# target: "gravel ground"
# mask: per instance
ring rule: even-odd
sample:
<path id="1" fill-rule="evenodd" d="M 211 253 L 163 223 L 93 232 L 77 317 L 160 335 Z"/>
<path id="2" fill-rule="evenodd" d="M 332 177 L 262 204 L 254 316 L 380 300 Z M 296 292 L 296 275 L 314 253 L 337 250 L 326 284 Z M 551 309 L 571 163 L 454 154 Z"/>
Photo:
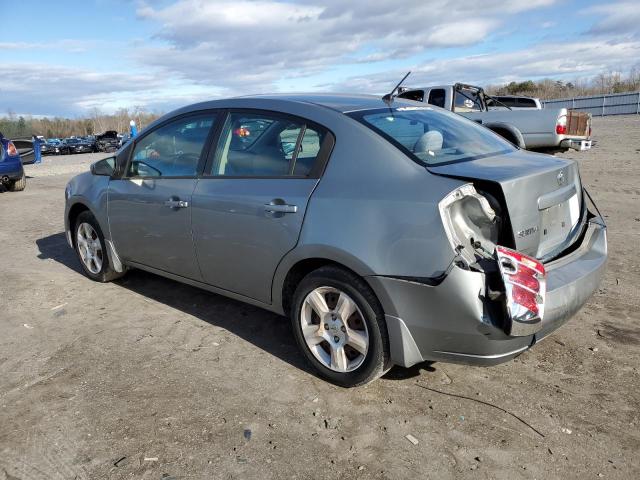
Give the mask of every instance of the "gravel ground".
<path id="1" fill-rule="evenodd" d="M 593 121 L 597 146 L 589 152 L 567 154 L 581 162 L 582 177 L 609 223 L 610 261 L 605 281 L 595 296 L 566 326 L 512 362 L 490 368 L 425 363 L 410 369 L 396 369 L 367 387 L 347 390 L 323 382 L 311 374 L 296 349 L 287 321 L 271 313 L 136 270 L 118 282 L 98 285 L 83 277 L 73 251 L 66 246 L 62 224 L 64 186 L 72 174 L 86 169 L 97 156 L 47 157 L 42 165 L 27 166 L 28 188 L 22 193 L 0 193 L 0 448 L 0 479 L 163 479 L 453 478 L 539 479 L 640 478 L 640 376 L 640 270 L 636 242 L 640 242 L 640 117 L 610 117 Z"/>

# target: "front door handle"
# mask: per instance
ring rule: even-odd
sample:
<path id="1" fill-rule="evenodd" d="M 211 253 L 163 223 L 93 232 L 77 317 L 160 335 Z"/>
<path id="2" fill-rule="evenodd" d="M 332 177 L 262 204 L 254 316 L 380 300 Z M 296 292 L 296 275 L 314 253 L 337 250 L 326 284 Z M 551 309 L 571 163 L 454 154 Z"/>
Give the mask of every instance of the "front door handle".
<path id="1" fill-rule="evenodd" d="M 275 204 L 271 203 L 269 204 L 265 204 L 264 207 L 265 211 L 275 213 L 296 213 L 298 208 L 297 205 L 281 204 Z"/>
<path id="2" fill-rule="evenodd" d="M 170 199 L 164 202 L 164 205 L 168 207 L 173 209 L 186 208 L 189 206 L 189 202 L 180 200 L 176 197 L 171 197 Z"/>

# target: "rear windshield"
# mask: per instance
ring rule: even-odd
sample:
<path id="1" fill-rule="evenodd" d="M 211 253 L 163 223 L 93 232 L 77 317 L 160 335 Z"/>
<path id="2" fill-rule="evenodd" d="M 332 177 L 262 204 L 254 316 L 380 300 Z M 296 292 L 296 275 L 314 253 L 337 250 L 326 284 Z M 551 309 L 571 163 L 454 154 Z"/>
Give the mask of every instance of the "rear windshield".
<path id="1" fill-rule="evenodd" d="M 432 166 L 509 153 L 517 148 L 489 130 L 472 121 L 444 110 L 428 107 L 398 107 L 354 112 L 349 115 L 381 135 L 406 153 L 415 160 L 427 166 Z"/>

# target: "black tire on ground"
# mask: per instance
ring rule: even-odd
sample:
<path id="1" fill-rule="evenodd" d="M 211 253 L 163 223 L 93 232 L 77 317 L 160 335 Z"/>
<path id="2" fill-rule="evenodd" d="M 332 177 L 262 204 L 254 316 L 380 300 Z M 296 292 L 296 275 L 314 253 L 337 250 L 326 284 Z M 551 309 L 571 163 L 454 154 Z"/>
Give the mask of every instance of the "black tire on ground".
<path id="1" fill-rule="evenodd" d="M 81 266 L 86 276 L 95 281 L 100 282 L 109 282 L 123 276 L 127 272 L 116 272 L 112 267 L 109 261 L 109 257 L 107 253 L 107 246 L 100 226 L 94 216 L 90 211 L 85 211 L 79 214 L 73 227 L 73 242 L 76 253 Z M 92 226 L 97 235 L 100 245 L 102 253 L 102 265 L 100 270 L 96 273 L 90 271 L 83 261 L 79 250 L 78 241 L 78 228 L 82 223 L 87 223 Z"/>
<path id="2" fill-rule="evenodd" d="M 26 175 L 23 173 L 22 177 L 18 180 L 16 180 L 8 184 L 7 189 L 10 191 L 14 192 L 19 191 L 23 191 L 26 187 Z"/>
<path id="3" fill-rule="evenodd" d="M 321 377 L 335 384 L 345 387 L 354 387 L 366 384 L 380 377 L 391 367 L 390 360 L 388 335 L 383 311 L 375 294 L 363 279 L 350 271 L 336 266 L 324 266 L 310 273 L 301 280 L 294 293 L 290 315 L 295 339 L 306 358 Z M 302 332 L 301 315 L 304 300 L 310 292 L 319 287 L 332 287 L 346 293 L 356 304 L 361 312 L 369 334 L 369 346 L 364 360 L 355 370 L 348 372 L 337 372 L 328 368 L 317 360 L 307 345 Z"/>

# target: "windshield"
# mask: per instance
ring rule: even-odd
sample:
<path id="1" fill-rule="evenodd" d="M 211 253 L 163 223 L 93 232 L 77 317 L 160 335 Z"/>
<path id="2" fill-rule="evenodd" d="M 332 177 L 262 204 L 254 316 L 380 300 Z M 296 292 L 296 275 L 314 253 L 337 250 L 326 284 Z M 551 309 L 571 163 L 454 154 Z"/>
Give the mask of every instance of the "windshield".
<path id="1" fill-rule="evenodd" d="M 484 127 L 460 116 L 443 110 L 429 107 L 398 107 L 355 112 L 350 115 L 390 141 L 414 159 L 425 165 L 433 166 L 508 153 L 517 150 L 514 146 Z"/>

